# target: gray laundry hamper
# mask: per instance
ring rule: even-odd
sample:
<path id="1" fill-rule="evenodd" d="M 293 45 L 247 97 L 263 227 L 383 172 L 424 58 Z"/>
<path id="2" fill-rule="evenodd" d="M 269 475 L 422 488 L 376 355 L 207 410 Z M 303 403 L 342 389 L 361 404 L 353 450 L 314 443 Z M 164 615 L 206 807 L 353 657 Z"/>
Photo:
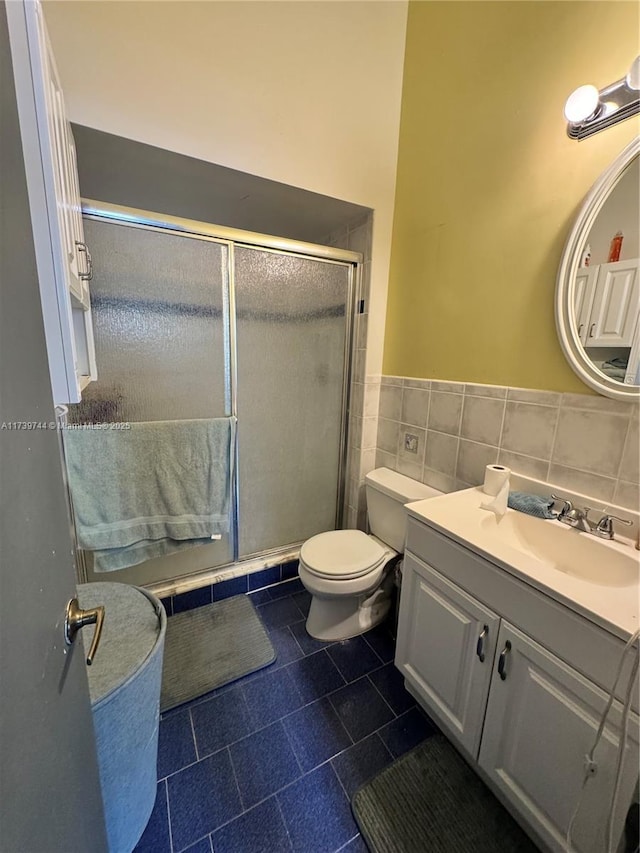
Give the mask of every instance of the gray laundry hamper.
<path id="1" fill-rule="evenodd" d="M 159 706 L 166 621 L 165 609 L 157 598 L 143 589 L 119 583 L 90 583 L 77 586 L 77 595 L 81 609 L 89 609 L 102 605 L 106 608 L 102 637 L 92 666 L 87 667 L 100 777 L 110 853 L 131 853 L 142 835 L 151 814 L 156 797 Z M 87 630 L 85 643 L 92 635 Z"/>

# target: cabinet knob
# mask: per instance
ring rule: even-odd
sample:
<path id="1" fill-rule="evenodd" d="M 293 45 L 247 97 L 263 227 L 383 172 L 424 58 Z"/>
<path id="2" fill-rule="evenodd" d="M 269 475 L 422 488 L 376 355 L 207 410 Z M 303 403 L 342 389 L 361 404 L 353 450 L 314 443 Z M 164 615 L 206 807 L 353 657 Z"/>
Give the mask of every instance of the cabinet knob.
<path id="1" fill-rule="evenodd" d="M 592 323 L 589 329 L 589 332 L 588 337 L 591 338 L 594 336 L 594 330 L 596 326 L 596 323 Z"/>
<path id="2" fill-rule="evenodd" d="M 502 681 L 506 680 L 507 675 L 506 668 L 506 662 L 507 656 L 511 649 L 511 642 L 507 640 L 503 649 L 499 656 L 498 665 L 498 672 Z"/>

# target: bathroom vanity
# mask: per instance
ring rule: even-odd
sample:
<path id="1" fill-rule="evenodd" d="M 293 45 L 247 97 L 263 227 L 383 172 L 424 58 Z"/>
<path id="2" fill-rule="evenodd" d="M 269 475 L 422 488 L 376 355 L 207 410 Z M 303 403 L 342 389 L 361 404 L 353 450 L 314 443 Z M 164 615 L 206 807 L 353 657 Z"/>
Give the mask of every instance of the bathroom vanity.
<path id="1" fill-rule="evenodd" d="M 480 487 L 408 505 L 409 512 L 396 658 L 408 689 L 494 792 L 544 850 L 566 850 L 565 836 L 583 784 L 586 754 L 592 746 L 625 643 L 638 627 L 639 554 L 629 542 L 604 542 L 552 520 L 546 521 L 510 510 L 500 519 L 479 507 L 486 497 Z M 624 697 L 633 655 L 629 652 L 618 693 L 598 749 L 573 832 L 573 848 L 583 853 L 606 851 L 605 831 L 613 787 Z M 638 779 L 638 692 L 635 684 L 615 826 L 615 838 L 619 837 Z"/>

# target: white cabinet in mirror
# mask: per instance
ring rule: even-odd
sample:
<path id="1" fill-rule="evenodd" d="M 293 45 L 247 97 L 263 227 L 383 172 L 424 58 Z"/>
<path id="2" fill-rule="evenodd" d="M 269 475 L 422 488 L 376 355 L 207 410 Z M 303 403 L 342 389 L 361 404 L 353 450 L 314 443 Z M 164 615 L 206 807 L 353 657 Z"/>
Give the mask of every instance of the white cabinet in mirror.
<path id="1" fill-rule="evenodd" d="M 556 291 L 556 323 L 561 346 L 572 368 L 585 383 L 606 396 L 622 399 L 640 399 L 640 192 L 640 140 L 635 139 L 600 177 L 585 200 L 567 242 L 559 269 Z"/>

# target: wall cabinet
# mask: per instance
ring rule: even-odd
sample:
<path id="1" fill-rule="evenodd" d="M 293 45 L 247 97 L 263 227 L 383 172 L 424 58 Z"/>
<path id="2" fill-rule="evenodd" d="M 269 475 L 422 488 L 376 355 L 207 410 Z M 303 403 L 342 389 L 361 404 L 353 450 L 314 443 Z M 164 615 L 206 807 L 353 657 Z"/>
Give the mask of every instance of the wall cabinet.
<path id="1" fill-rule="evenodd" d="M 447 539 L 412 518 L 404 564 L 396 660 L 410 691 L 451 740 L 456 743 L 498 796 L 544 849 L 566 851 L 565 836 L 583 784 L 586 755 L 594 740 L 608 696 L 602 685 L 588 677 L 592 648 L 591 641 L 571 634 L 559 654 L 523 630 L 522 624 L 538 635 L 537 625 L 542 626 L 542 639 L 555 637 L 557 630 L 571 632 L 571 623 L 554 601 L 544 610 L 544 596 L 521 582 L 520 589 L 505 582 L 495 587 L 495 566 Z M 599 853 L 606 849 L 605 831 L 613 787 L 623 706 L 616 700 L 595 755 L 597 767 L 586 788 L 573 836 L 574 849 L 583 853 Z M 616 837 L 620 835 L 638 777 L 638 717 L 632 712 L 629 723 L 623 776 L 615 823 Z M 602 658 L 594 664 L 593 677 L 599 682 L 609 682 L 618 661 Z M 594 625 L 593 650 L 603 650 L 602 638 Z M 467 576 L 476 586 L 472 594 L 457 583 Z M 502 589 L 493 603 L 491 589 Z M 587 619 L 581 629 L 590 631 Z"/>
<path id="2" fill-rule="evenodd" d="M 80 402 L 83 387 L 97 377 L 90 305 L 89 282 L 92 275 L 90 254 L 84 240 L 74 139 L 65 112 L 64 99 L 40 4 L 34 0 L 16 0 L 6 6 L 32 224 L 47 348 L 54 402 L 60 404 Z"/>
<path id="3" fill-rule="evenodd" d="M 640 302 L 640 260 L 633 260 L 604 264 L 578 270 L 574 293 L 574 306 L 579 338 L 585 347 L 631 347 L 639 316 Z"/>

